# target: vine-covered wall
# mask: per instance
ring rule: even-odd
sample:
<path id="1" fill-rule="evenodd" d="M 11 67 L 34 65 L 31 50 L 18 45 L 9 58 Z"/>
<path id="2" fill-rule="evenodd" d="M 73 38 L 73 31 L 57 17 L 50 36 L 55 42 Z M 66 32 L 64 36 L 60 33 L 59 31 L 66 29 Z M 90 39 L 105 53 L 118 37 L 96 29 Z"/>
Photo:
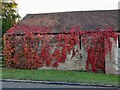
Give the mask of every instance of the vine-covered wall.
<path id="1" fill-rule="evenodd" d="M 111 38 L 116 42 L 118 38 L 117 34 L 110 28 L 106 29 L 108 30 L 90 31 L 85 31 L 79 30 L 81 29 L 77 27 L 72 27 L 69 31 L 71 32 L 67 33 L 64 33 L 66 32 L 60 33 L 56 33 L 58 34 L 52 33 L 48 33 L 47 29 L 44 33 L 41 33 L 42 28 L 38 28 L 37 31 L 38 29 L 37 33 L 33 32 L 28 32 L 28 30 L 25 30 L 24 34 L 20 34 L 18 35 L 14 33 L 11 29 L 4 35 L 4 52 L 6 65 L 9 67 L 15 68 L 30 69 L 49 69 L 49 68 L 53 69 L 57 69 L 76 70 L 83 70 L 97 72 L 100 70 L 106 71 L 105 63 L 106 57 L 108 54 L 109 52 L 110 59 L 113 58 L 111 53 L 113 42 L 109 39 Z M 81 46 L 81 50 L 80 48 Z"/>

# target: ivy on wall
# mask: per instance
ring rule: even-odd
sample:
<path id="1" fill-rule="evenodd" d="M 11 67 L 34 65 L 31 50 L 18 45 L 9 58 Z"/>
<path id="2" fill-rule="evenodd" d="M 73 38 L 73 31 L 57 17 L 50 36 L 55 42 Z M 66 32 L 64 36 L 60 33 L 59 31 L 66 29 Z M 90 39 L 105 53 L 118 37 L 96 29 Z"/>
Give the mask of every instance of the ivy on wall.
<path id="1" fill-rule="evenodd" d="M 112 47 L 111 36 L 116 42 L 117 38 L 117 34 L 116 33 L 112 31 L 112 28 L 108 28 L 108 30 L 100 30 L 96 32 L 97 31 L 88 31 L 90 32 L 80 30 L 80 28 L 78 27 L 71 27 L 70 32 L 68 33 L 59 33 L 55 35 L 51 33 L 48 33 L 48 27 L 37 28 L 30 31 L 29 33 L 29 28 L 24 27 L 24 33 L 19 35 L 16 35 L 13 26 L 4 36 L 4 50 L 3 52 L 5 56 L 5 61 L 7 66 L 10 67 L 16 68 L 31 69 L 37 69 L 43 66 L 50 66 L 55 67 L 57 68 L 60 63 L 64 63 L 66 60 L 67 53 L 70 53 L 71 49 L 73 52 L 72 57 L 76 55 L 76 53 L 78 53 L 80 52 L 78 48 L 76 51 L 74 46 L 77 45 L 79 46 L 80 42 L 79 41 L 79 36 L 82 36 L 82 42 L 84 45 L 82 46 L 86 49 L 88 57 L 87 56 L 86 66 L 86 70 L 89 71 L 97 72 L 100 68 L 101 69 L 105 71 L 105 58 L 108 52 L 111 52 Z M 53 41 L 57 42 L 53 45 L 52 41 Z"/>

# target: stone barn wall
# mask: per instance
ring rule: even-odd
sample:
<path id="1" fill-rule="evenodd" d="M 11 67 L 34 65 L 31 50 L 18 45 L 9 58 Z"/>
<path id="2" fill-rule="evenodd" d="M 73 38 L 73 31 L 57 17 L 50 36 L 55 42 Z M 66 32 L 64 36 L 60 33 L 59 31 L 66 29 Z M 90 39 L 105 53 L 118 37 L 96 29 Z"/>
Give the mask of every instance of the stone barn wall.
<path id="1" fill-rule="evenodd" d="M 118 56 L 120 56 L 118 53 L 118 39 L 117 42 L 112 38 L 111 37 L 111 41 L 113 44 L 112 45 L 111 54 L 110 56 L 110 52 L 108 52 L 105 60 L 106 74 L 118 74 L 118 64 L 119 66 L 118 61 Z"/>
<path id="2" fill-rule="evenodd" d="M 37 68 L 41 70 L 42 69 L 51 69 L 66 70 L 86 70 L 86 62 L 88 58 L 88 55 L 86 50 L 85 47 L 84 49 L 85 45 L 82 41 L 82 39 L 86 37 L 87 38 L 89 38 L 89 42 L 86 43 L 90 43 L 91 39 L 91 37 L 87 37 L 83 35 L 84 36 L 77 36 L 77 38 L 79 42 L 79 44 L 74 45 L 74 51 L 76 52 L 74 56 L 73 55 L 73 49 L 70 50 L 70 52 L 67 52 L 67 56 L 65 60 L 65 62 L 59 62 L 59 65 L 56 67 L 50 66 L 46 66 L 45 64 L 41 67 Z M 111 56 L 110 58 L 110 53 L 109 51 L 105 59 L 105 69 L 106 74 L 118 74 L 118 55 L 119 57 L 118 52 L 118 42 L 117 45 L 113 38 L 110 39 L 113 44 L 112 45 Z M 17 53 L 22 49 L 22 44 L 21 44 L 24 40 L 24 36 L 17 36 L 11 38 L 9 37 L 4 38 L 7 40 L 8 39 L 12 39 L 10 40 L 13 44 L 13 42 L 16 38 L 18 41 L 17 45 L 14 41 L 13 47 L 14 45 L 15 52 L 13 53 Z M 52 40 L 48 43 L 52 46 L 52 50 L 49 50 L 48 48 L 48 52 L 50 52 L 52 54 L 55 50 L 57 47 L 60 51 L 62 47 L 55 46 L 59 43 L 54 39 L 58 36 L 56 35 L 51 35 L 53 36 L 48 35 L 44 35 L 44 38 L 48 37 Z M 36 45 L 36 43 L 33 43 L 33 47 L 37 45 L 37 47 L 36 51 L 39 55 L 40 53 L 40 52 L 42 48 L 41 49 L 42 45 L 42 41 L 43 42 L 46 40 L 41 41 L 40 39 L 39 41 Z M 21 63 L 21 68 L 23 63 L 24 66 L 24 64 L 26 60 L 26 59 L 23 54 L 22 52 L 20 53 L 21 55 L 20 59 L 19 59 L 22 64 Z M 20 37 L 22 37 L 23 41 L 22 39 L 20 43 Z M 53 62 L 57 60 L 58 59 L 51 61 Z M 14 56 L 13 54 L 11 57 Z M 7 42 L 4 43 L 7 44 Z M 13 62 L 8 62 L 11 63 Z M 62 43 L 64 43 L 63 41 Z M 106 46 L 105 44 L 104 46 Z"/>
<path id="3" fill-rule="evenodd" d="M 111 36 L 110 40 L 112 43 L 111 56 L 109 51 L 107 54 L 105 60 L 105 73 L 108 74 L 120 74 L 118 73 L 119 71 L 120 63 L 119 65 L 120 59 L 120 48 L 118 48 L 118 39 L 116 42 Z M 81 55 L 82 59 L 81 57 L 83 64 L 83 68 L 84 66 L 83 70 L 86 70 L 86 64 L 87 58 L 88 56 L 87 51 L 84 47 L 84 43 L 81 41 Z M 81 39 L 84 37 L 82 35 Z M 88 38 L 87 36 L 86 38 Z M 104 46 L 106 46 L 105 44 Z"/>
<path id="4" fill-rule="evenodd" d="M 80 54 L 81 52 L 79 44 L 75 44 L 77 45 L 74 45 L 74 52 L 72 48 L 69 53 L 68 51 L 66 57 L 65 62 L 59 62 L 59 65 L 56 67 L 50 66 L 52 65 L 46 66 L 45 62 L 46 64 L 46 61 L 44 61 L 44 65 L 43 66 L 38 68 L 39 69 L 51 69 L 66 70 L 85 70 L 85 66 L 83 65 L 85 65 L 81 58 L 80 59 Z M 5 55 L 5 59 L 7 62 L 8 63 L 6 63 L 8 67 L 15 67 L 10 65 L 14 65 L 13 61 L 13 57 L 16 57 L 14 56 L 19 55 L 18 62 L 19 60 L 19 65 L 17 65 L 17 67 L 22 68 L 26 67 L 25 66 L 25 62 L 26 64 L 27 59 L 24 55 L 24 49 L 22 45 L 25 45 L 30 46 L 25 43 L 24 44 L 24 40 L 25 36 L 15 36 L 13 40 L 13 36 L 12 38 L 10 38 L 6 36 L 5 39 L 8 40 L 8 38 L 10 42 L 7 43 L 11 43 L 11 41 L 14 47 L 11 48 L 14 48 L 14 53 L 11 53 L 10 57 L 7 58 Z M 40 41 L 36 43 L 35 41 L 30 40 L 30 42 L 33 42 L 33 47 L 31 48 L 36 48 L 37 47 L 37 49 L 35 49 L 35 53 L 36 52 L 37 52 L 39 56 L 40 54 L 42 49 L 42 45 L 43 47 L 44 45 L 41 44 L 44 42 L 46 42 L 45 38 L 49 38 L 48 37 L 51 39 L 49 43 L 51 45 L 52 49 L 53 50 L 48 50 L 50 49 L 46 50 L 52 55 L 54 53 L 55 49 L 59 49 L 61 51 L 62 48 L 65 48 L 63 47 L 59 47 L 57 46 L 58 42 L 54 39 L 58 36 L 56 35 L 51 35 L 53 36 L 48 35 L 44 35 L 44 39 L 43 40 L 38 40 Z M 56 61 L 58 61 L 58 58 L 54 59 L 56 60 L 52 60 L 52 64 L 53 63 Z M 5 40 L 5 48 L 7 48 L 6 46 L 7 42 Z M 16 40 L 17 40 L 17 43 L 13 42 Z M 77 37 L 78 39 L 79 41 L 79 36 Z M 8 59 L 10 59 L 9 62 L 8 61 Z M 31 52 L 34 52 L 34 49 L 33 51 Z M 60 42 L 63 43 L 65 42 Z M 45 47 L 46 46 L 48 45 L 45 45 Z M 74 57 L 73 55 L 74 53 Z"/>
<path id="5" fill-rule="evenodd" d="M 73 53 L 74 53 L 72 49 L 69 54 L 68 52 L 67 55 L 67 56 L 64 63 L 59 63 L 58 67 L 46 66 L 45 65 L 39 68 L 39 70 L 44 69 L 50 69 L 65 70 L 85 70 L 85 66 L 83 65 L 85 65 L 81 58 L 80 59 L 80 54 L 81 52 L 79 44 L 74 46 L 75 50 L 74 51 L 76 52 L 74 56 L 72 58 Z M 56 48 L 62 48 L 60 47 L 56 47 L 57 43 L 58 43 L 55 39 L 57 35 L 53 35 L 53 38 L 50 43 L 51 44 L 53 48 L 52 47 L 52 51 L 49 52 L 53 53 Z M 78 39 L 79 41 L 79 37 L 78 35 Z"/>

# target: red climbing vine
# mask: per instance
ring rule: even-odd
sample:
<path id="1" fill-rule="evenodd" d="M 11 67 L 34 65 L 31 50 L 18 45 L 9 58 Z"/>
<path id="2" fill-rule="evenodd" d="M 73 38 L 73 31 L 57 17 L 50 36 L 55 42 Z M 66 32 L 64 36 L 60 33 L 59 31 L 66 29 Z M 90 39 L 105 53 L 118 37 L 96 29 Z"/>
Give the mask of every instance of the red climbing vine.
<path id="1" fill-rule="evenodd" d="M 37 28 L 39 27 L 30 28 L 26 26 L 15 26 L 9 30 L 8 31 L 4 36 L 4 52 L 6 65 L 9 67 L 18 68 L 31 69 L 35 69 L 39 68 L 43 66 L 47 66 L 58 67 L 60 63 L 64 63 L 66 61 L 67 55 L 72 49 L 73 53 L 72 57 L 76 55 L 76 51 L 79 51 L 79 49 L 75 51 L 75 47 L 73 46 L 78 45 L 78 47 L 80 43 L 79 36 L 81 36 L 81 41 L 85 50 L 86 50 L 88 57 L 87 55 L 86 66 L 86 70 L 88 71 L 93 70 L 91 71 L 96 72 L 100 69 L 104 70 L 105 72 L 105 58 L 108 52 L 111 52 L 112 46 L 112 40 L 113 38 L 115 42 L 117 39 L 117 34 L 110 28 L 107 29 L 109 30 L 90 31 L 83 31 L 78 27 L 72 27 L 69 31 L 71 32 L 67 33 L 64 33 L 52 34 L 49 29 L 52 27 L 47 27 Z M 18 32 L 16 35 L 16 28 L 20 28 L 18 27 L 23 27 L 23 31 L 22 33 L 18 35 Z"/>
<path id="2" fill-rule="evenodd" d="M 116 33 L 111 31 L 113 30 L 110 28 L 108 30 L 104 31 L 92 32 L 84 34 L 83 38 L 82 39 L 82 40 L 84 44 L 84 48 L 86 49 L 88 57 L 87 58 L 86 67 L 87 71 L 93 70 L 91 71 L 96 72 L 100 69 L 104 70 L 105 72 L 105 62 L 106 56 L 109 52 L 111 58 L 112 58 L 111 56 L 112 52 L 111 54 L 112 46 L 112 44 L 115 40 L 115 42 L 117 41 L 117 37 L 118 37 Z"/>

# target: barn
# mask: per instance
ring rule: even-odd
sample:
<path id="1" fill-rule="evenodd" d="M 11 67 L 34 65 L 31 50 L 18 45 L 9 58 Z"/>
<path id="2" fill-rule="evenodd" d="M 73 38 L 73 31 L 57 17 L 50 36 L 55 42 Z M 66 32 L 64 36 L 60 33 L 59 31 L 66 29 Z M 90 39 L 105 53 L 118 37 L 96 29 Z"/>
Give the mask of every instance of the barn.
<path id="1" fill-rule="evenodd" d="M 24 18 L 11 28 L 4 34 L 4 59 L 7 66 L 8 67 L 12 68 L 33 69 L 48 69 L 69 70 L 82 70 L 90 72 L 103 72 L 107 74 L 118 74 L 119 59 L 118 58 L 118 47 L 120 47 L 120 39 L 119 41 L 120 36 L 118 35 L 120 35 L 118 27 L 118 10 L 100 10 L 96 11 L 81 11 L 65 12 L 53 13 L 31 14 L 27 14 Z"/>

